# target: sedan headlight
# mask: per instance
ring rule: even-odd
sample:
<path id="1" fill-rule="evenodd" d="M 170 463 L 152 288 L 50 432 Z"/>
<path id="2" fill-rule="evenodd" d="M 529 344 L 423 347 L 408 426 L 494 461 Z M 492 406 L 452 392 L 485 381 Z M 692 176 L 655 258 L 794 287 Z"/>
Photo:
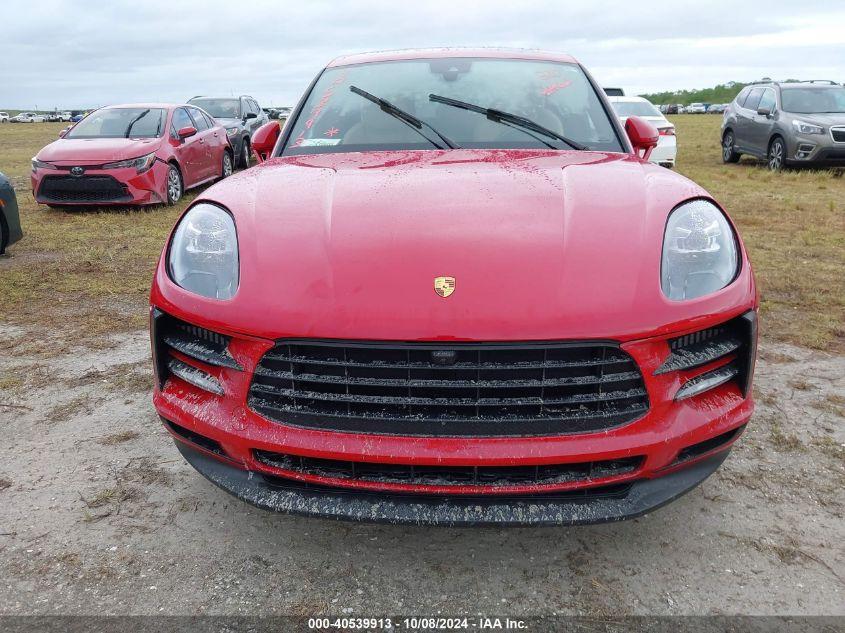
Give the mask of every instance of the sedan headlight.
<path id="1" fill-rule="evenodd" d="M 721 210 L 709 201 L 699 199 L 682 204 L 670 214 L 665 231 L 662 256 L 661 284 L 664 295 L 673 300 L 689 300 L 714 292 L 728 285 L 736 276 L 738 263 L 737 240 L 731 227 Z"/>
<path id="2" fill-rule="evenodd" d="M 807 134 L 823 134 L 824 130 L 821 126 L 803 121 L 799 120 L 793 120 L 792 122 L 793 126 L 798 133 Z"/>
<path id="3" fill-rule="evenodd" d="M 37 160 L 36 158 L 31 158 L 31 165 L 33 173 L 37 171 L 37 169 L 49 169 L 53 170 L 56 169 L 56 166 L 50 163 L 45 162 Z"/>
<path id="4" fill-rule="evenodd" d="M 239 281 L 239 256 L 236 230 L 232 216 L 222 208 L 208 203 L 199 203 L 186 213 L 175 231 L 169 252 L 169 269 L 173 281 L 184 289 L 202 296 L 222 300 L 231 299 L 237 290 Z"/>
<path id="5" fill-rule="evenodd" d="M 142 173 L 151 168 L 155 161 L 156 156 L 154 152 L 138 158 L 120 161 L 106 164 L 102 166 L 102 169 L 135 168 L 138 174 Z"/>
<path id="6" fill-rule="evenodd" d="M 229 137 L 233 137 L 237 135 L 238 131 L 238 127 L 234 127 L 230 128 L 227 128 L 227 134 Z"/>

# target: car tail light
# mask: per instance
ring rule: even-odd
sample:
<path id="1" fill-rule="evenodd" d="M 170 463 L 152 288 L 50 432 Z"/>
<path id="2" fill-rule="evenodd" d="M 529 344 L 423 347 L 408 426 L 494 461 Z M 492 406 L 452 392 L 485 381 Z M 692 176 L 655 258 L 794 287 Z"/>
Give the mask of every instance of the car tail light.
<path id="1" fill-rule="evenodd" d="M 664 128 L 658 128 L 659 135 L 662 136 L 675 136 L 675 128 L 673 127 L 666 127 Z"/>

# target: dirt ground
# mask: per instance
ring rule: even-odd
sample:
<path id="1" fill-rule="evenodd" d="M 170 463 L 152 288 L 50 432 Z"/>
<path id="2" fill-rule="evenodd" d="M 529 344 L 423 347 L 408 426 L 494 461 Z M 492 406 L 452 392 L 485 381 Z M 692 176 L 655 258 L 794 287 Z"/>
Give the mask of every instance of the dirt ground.
<path id="1" fill-rule="evenodd" d="M 845 614 L 845 357 L 781 344 L 763 343 L 756 381 L 758 409 L 747 431 L 722 469 L 692 493 L 651 515 L 626 523 L 562 529 L 445 529 L 340 523 L 272 514 L 249 507 L 206 482 L 182 460 L 151 409 L 147 332 L 116 336 L 98 351 L 56 339 L 39 342 L 39 356 L 21 354 L 41 332 L 0 324 L 0 364 L 6 369 L 0 389 L 0 426 L 5 436 L 0 472 L 0 614 L 352 614 L 362 616 L 397 614 L 578 614 L 594 616 L 637 614 Z"/>

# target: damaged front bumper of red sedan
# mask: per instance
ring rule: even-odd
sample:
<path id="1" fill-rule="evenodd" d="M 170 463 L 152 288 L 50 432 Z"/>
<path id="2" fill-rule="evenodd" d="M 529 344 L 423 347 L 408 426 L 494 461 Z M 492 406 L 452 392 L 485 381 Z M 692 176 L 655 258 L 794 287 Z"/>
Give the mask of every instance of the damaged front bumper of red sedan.
<path id="1" fill-rule="evenodd" d="M 569 525 L 623 520 L 654 510 L 694 488 L 719 467 L 754 411 L 750 391 L 757 337 L 755 310 L 711 317 L 692 328 L 624 342 L 586 341 L 505 343 L 435 342 L 397 343 L 303 339 L 269 340 L 195 326 L 188 315 L 152 308 L 152 338 L 157 377 L 154 405 L 184 457 L 209 480 L 243 500 L 269 510 L 347 520 L 437 525 Z"/>

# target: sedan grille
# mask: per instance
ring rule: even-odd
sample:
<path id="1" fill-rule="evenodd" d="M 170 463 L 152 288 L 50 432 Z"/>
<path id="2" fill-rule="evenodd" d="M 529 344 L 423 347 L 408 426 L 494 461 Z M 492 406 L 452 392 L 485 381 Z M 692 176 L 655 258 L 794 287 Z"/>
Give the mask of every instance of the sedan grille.
<path id="1" fill-rule="evenodd" d="M 97 175 L 93 176 L 48 176 L 44 178 L 39 189 L 38 196 L 48 201 L 81 203 L 90 202 L 118 202 L 129 201 L 131 197 L 126 187 L 112 176 L 104 175 Z"/>
<path id="2" fill-rule="evenodd" d="M 305 427 L 365 433 L 435 436 L 509 436 L 583 433 L 617 426 L 634 420 L 648 411 L 648 398 L 639 369 L 630 355 L 611 343 L 438 344 L 422 343 L 371 343 L 297 340 L 279 342 L 257 365 L 248 402 L 253 409 L 273 421 Z"/>

